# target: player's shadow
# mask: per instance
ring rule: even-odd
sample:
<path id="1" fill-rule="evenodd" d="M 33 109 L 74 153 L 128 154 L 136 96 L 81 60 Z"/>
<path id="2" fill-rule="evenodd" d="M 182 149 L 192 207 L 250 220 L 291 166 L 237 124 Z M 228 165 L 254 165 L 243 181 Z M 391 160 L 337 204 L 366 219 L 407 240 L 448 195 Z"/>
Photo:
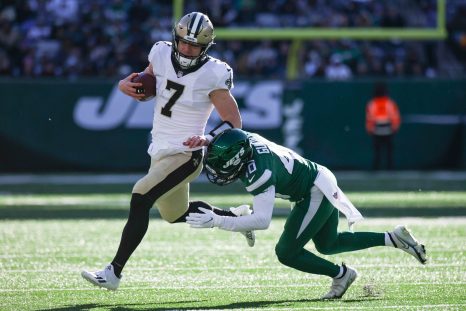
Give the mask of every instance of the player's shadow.
<path id="1" fill-rule="evenodd" d="M 183 307 L 185 306 L 173 307 L 165 307 L 162 305 L 184 304 L 201 303 L 208 300 L 182 301 L 177 301 L 136 304 L 125 304 L 125 306 L 119 306 L 103 304 L 86 304 L 62 307 L 58 308 L 38 310 L 39 311 L 44 311 L 48 310 L 57 311 L 84 311 L 91 310 L 95 308 L 104 308 L 108 310 L 115 311 L 151 310 L 155 311 L 184 310 L 224 310 L 247 309 L 252 309 L 276 307 L 290 307 L 290 305 L 298 303 L 306 304 L 324 301 L 320 299 L 300 299 L 298 300 L 287 300 L 265 301 L 259 301 L 239 302 L 221 305 L 197 306 Z M 349 303 L 381 299 L 377 297 L 360 297 L 362 298 L 327 301 L 330 305 L 332 302 Z"/>

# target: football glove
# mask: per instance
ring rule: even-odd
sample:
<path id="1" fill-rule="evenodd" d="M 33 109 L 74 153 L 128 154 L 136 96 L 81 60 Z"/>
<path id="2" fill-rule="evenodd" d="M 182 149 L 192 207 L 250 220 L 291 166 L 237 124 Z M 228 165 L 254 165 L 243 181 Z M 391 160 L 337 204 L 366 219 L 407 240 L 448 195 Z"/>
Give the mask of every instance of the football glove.
<path id="1" fill-rule="evenodd" d="M 189 213 L 189 214 L 186 218 L 186 222 L 193 228 L 209 228 L 218 227 L 221 221 L 221 216 L 215 214 L 212 210 L 200 207 L 198 209 L 204 213 Z"/>

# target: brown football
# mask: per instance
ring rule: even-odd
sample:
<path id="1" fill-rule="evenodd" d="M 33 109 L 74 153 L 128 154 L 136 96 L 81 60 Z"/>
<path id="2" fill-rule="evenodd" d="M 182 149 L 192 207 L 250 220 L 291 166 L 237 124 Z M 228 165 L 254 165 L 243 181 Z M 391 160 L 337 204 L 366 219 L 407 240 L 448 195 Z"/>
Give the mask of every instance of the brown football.
<path id="1" fill-rule="evenodd" d="M 156 79 L 153 75 L 147 74 L 143 72 L 143 73 L 138 74 L 138 76 L 133 79 L 132 82 L 137 82 L 142 83 L 142 87 L 137 87 L 136 89 L 136 93 L 145 95 L 144 99 L 150 98 L 156 95 Z"/>

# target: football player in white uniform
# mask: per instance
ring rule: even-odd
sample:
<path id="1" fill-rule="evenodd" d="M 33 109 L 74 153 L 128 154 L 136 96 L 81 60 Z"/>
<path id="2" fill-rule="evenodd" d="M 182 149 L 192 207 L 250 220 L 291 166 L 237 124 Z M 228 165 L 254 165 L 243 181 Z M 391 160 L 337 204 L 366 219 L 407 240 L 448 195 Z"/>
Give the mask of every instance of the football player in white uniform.
<path id="1" fill-rule="evenodd" d="M 171 223 L 185 222 L 185 217 L 191 212 L 199 212 L 198 207 L 207 208 L 222 216 L 241 216 L 250 213 L 249 208 L 242 206 L 228 210 L 217 209 L 202 201 L 189 202 L 189 183 L 199 175 L 202 169 L 203 147 L 207 145 L 216 133 L 230 127 L 241 128 L 242 124 L 237 104 L 230 91 L 233 86 L 233 72 L 229 65 L 207 55 L 215 37 L 212 23 L 206 15 L 198 12 L 194 12 L 183 16 L 173 29 L 173 42 L 160 41 L 154 44 L 148 56 L 149 64 L 143 72 L 156 76 L 156 90 L 152 138 L 152 142 L 148 149 L 151 159 L 151 164 L 148 173 L 136 183 L 133 189 L 128 220 L 123 231 L 119 248 L 112 262 L 102 270 L 93 272 L 83 271 L 82 276 L 95 285 L 112 290 L 118 289 L 123 267 L 146 233 L 149 221 L 149 211 L 155 203 L 163 219 Z M 133 73 L 119 82 L 119 89 L 127 95 L 138 100 L 143 99 L 145 95 L 136 93 L 136 88 L 143 84 L 131 82 L 139 74 Z M 224 121 L 208 135 L 204 135 L 207 121 L 214 107 Z M 255 237 L 253 231 L 242 232 L 250 246 L 253 246 Z"/>

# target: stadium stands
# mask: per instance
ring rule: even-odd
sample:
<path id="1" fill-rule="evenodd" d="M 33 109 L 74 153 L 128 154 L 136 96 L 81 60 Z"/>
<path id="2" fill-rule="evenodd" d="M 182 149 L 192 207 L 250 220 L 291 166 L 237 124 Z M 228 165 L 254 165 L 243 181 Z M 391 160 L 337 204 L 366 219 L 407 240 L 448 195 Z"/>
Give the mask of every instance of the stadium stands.
<path id="1" fill-rule="evenodd" d="M 0 3 L 0 76 L 27 77 L 41 77 L 45 76 L 75 78 L 93 76 L 115 78 L 146 67 L 148 50 L 156 40 L 171 40 L 172 14 L 172 1 L 124 0 L 27 0 L 19 1 L 7 0 Z M 325 77 L 332 79 L 347 79 L 351 77 L 383 76 L 398 77 L 452 77 L 464 74 L 466 61 L 466 0 L 447 1 L 447 17 L 449 36 L 448 42 L 356 41 L 347 40 L 331 41 L 309 41 L 304 44 L 299 57 L 301 65 L 300 78 Z M 352 1 L 335 0 L 255 1 L 210 0 L 206 1 L 185 1 L 185 11 L 204 11 L 211 17 L 215 26 L 221 27 L 436 27 L 436 0 Z M 225 60 L 234 67 L 237 76 L 277 78 L 284 78 L 286 73 L 286 62 L 290 41 L 224 41 L 218 40 L 210 54 Z"/>

